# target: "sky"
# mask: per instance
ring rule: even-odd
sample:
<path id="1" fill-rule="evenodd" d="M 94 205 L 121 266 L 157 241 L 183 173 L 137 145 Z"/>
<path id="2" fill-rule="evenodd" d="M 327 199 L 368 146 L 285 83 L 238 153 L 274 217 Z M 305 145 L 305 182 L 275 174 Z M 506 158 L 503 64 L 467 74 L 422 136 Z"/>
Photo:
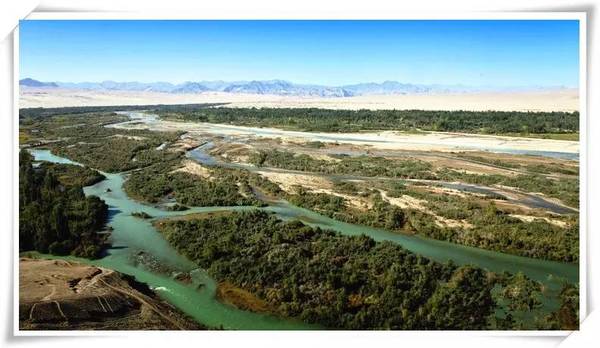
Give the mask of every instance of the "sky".
<path id="1" fill-rule="evenodd" d="M 25 20 L 20 22 L 20 78 L 30 77 L 42 81 L 76 82 L 125 81 L 180 83 L 186 81 L 219 80 L 227 81 L 280 79 L 298 83 L 309 83 L 335 86 L 365 82 L 399 81 L 405 83 L 480 86 L 556 86 L 577 87 L 579 82 L 579 25 L 577 20 L 538 20 L 428 21 L 424 20 L 384 21 L 183 21 L 131 20 L 125 21 L 103 20 Z"/>

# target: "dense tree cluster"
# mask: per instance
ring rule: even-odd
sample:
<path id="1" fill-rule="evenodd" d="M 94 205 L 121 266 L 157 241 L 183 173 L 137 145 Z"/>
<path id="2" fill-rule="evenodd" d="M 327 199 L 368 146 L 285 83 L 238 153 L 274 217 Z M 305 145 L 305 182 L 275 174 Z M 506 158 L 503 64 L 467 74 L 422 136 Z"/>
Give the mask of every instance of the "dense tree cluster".
<path id="1" fill-rule="evenodd" d="M 181 157 L 180 153 L 162 151 L 155 149 L 162 143 L 168 141 L 173 141 L 176 137 L 172 135 L 161 136 L 157 135 L 150 138 L 136 138 L 136 136 L 119 135 L 100 138 L 85 138 L 89 141 L 81 141 L 81 138 L 71 140 L 77 142 L 77 146 L 52 146 L 53 151 L 63 156 L 106 172 L 121 172 L 144 167 L 160 161 L 167 161 Z"/>
<path id="2" fill-rule="evenodd" d="M 560 303 L 560 308 L 556 311 L 550 314 L 539 323 L 538 322 L 539 329 L 550 330 L 579 330 L 579 284 L 564 283 L 559 295 Z"/>
<path id="3" fill-rule="evenodd" d="M 47 108 L 21 108 L 19 111 L 20 118 L 37 118 L 54 116 L 59 115 L 70 115 L 96 113 L 111 113 L 117 111 L 139 111 L 157 109 L 164 111 L 174 110 L 179 112 L 188 111 L 195 111 L 199 109 L 224 105 L 223 103 L 206 103 L 204 104 L 169 105 L 132 105 L 110 106 L 89 106 L 69 107 Z"/>
<path id="4" fill-rule="evenodd" d="M 304 131 L 357 132 L 367 130 L 402 130 L 406 131 L 419 130 L 495 134 L 515 133 L 524 134 L 565 133 L 577 133 L 579 129 L 579 113 L 555 112 L 453 111 L 397 110 L 339 110 L 308 108 L 205 108 L 194 110 L 178 110 L 172 107 L 168 111 L 157 107 L 157 112 L 165 117 L 181 120 L 265 127 L 277 127 Z"/>
<path id="5" fill-rule="evenodd" d="M 528 257 L 548 259 L 565 262 L 577 262 L 579 258 L 579 224 L 577 214 L 562 218 L 568 227 L 560 227 L 541 218 L 534 219 L 529 222 L 523 221 L 497 208 L 493 202 L 488 203 L 468 197 L 461 197 L 456 195 L 438 194 L 429 193 L 422 190 L 406 189 L 404 194 L 426 201 L 426 206 L 438 216 L 455 220 L 465 220 L 473 227 L 458 229 L 440 229 L 430 236 L 435 236 L 435 238 L 486 249 L 515 254 Z"/>
<path id="6" fill-rule="evenodd" d="M 493 134 L 533 134 L 556 133 L 569 134 L 579 132 L 579 112 L 555 112 L 451 111 L 401 110 L 340 110 L 309 108 L 228 108 L 218 103 L 206 104 L 113 106 L 20 109 L 20 119 L 36 118 L 60 115 L 95 113 L 111 113 L 115 111 L 151 110 L 165 117 L 179 120 L 235 124 L 239 125 L 279 127 L 307 131 L 354 132 L 368 130 L 425 130 Z"/>
<path id="7" fill-rule="evenodd" d="M 76 186 L 83 187 L 93 185 L 105 179 L 105 176 L 97 171 L 87 167 L 46 162 L 44 162 L 39 165 L 45 170 L 49 170 L 54 173 L 61 184 L 67 186 Z"/>
<path id="8" fill-rule="evenodd" d="M 89 114 L 79 114 L 59 115 L 44 117 L 27 117 L 19 119 L 19 124 L 20 144 L 36 146 L 42 144 L 50 144 L 59 143 L 75 138 L 80 138 L 80 142 L 86 142 L 86 138 L 91 139 L 97 137 L 102 137 L 116 134 L 115 129 L 109 129 L 102 126 L 109 124 L 126 121 L 127 117 L 115 114 L 97 113 L 91 113 Z M 75 141 L 64 145 L 76 145 Z"/>
<path id="9" fill-rule="evenodd" d="M 364 211 L 353 208 L 348 205 L 345 198 L 327 193 L 313 193 L 300 186 L 296 186 L 295 191 L 291 194 L 286 195 L 286 199 L 293 204 L 308 209 L 312 210 L 335 219 L 346 222 L 379 228 L 383 228 L 395 231 L 402 231 L 411 217 L 419 212 L 412 210 L 404 211 L 398 207 L 390 204 L 382 199 L 380 194 L 376 193 L 371 195 L 373 204 L 372 208 Z M 431 222 L 433 221 L 430 216 L 423 215 L 420 223 Z"/>
<path id="10" fill-rule="evenodd" d="M 194 220 L 170 220 L 159 225 L 167 240 L 183 254 L 205 269 L 218 280 L 230 282 L 257 295 L 283 316 L 294 317 L 330 328 L 359 329 L 485 329 L 487 319 L 495 307 L 490 292 L 492 286 L 485 271 L 469 266 L 457 267 L 451 264 L 440 264 L 411 253 L 390 242 L 377 242 L 366 236 L 351 237 L 307 226 L 298 221 L 284 222 L 262 210 Z"/>
<path id="11" fill-rule="evenodd" d="M 255 196 L 254 188 L 256 187 L 268 193 L 279 193 L 279 187 L 258 175 L 241 170 L 234 169 L 216 168 L 211 169 L 212 177 L 206 178 L 176 170 L 180 162 L 176 160 L 159 162 L 145 168 L 131 172 L 124 184 L 124 189 L 128 195 L 136 199 L 151 203 L 159 203 L 167 198 L 171 198 L 186 206 L 209 206 L 264 205 Z"/>
<path id="12" fill-rule="evenodd" d="M 153 203 L 161 202 L 166 196 L 173 198 L 179 203 L 190 206 L 221 206 L 254 205 L 260 204 L 252 195 L 251 189 L 246 182 L 245 186 L 239 187 L 236 181 L 228 180 L 232 177 L 218 177 L 213 180 L 182 172 L 167 173 L 154 171 L 150 169 L 132 173 L 124 185 L 125 191 L 134 198 Z"/>
<path id="13" fill-rule="evenodd" d="M 565 262 L 579 262 L 579 225 L 577 221 L 572 222 L 565 228 L 559 227 L 539 218 L 531 222 L 525 222 L 498 211 L 493 205 L 489 205 L 482 214 L 478 214 L 473 220 L 474 227 L 450 233 L 446 240 L 462 244 L 529 257 L 540 258 Z"/>
<path id="14" fill-rule="evenodd" d="M 430 163 L 417 160 L 391 160 L 383 157 L 363 156 L 357 156 L 353 157 L 341 155 L 335 156 L 332 160 L 318 159 L 305 154 L 297 154 L 288 151 L 270 150 L 262 150 L 251 154 L 249 158 L 249 162 L 257 166 L 273 167 L 285 169 L 330 174 L 347 174 L 374 177 L 379 176 L 402 178 L 431 179 L 436 178 L 431 172 L 432 167 Z"/>
<path id="15" fill-rule="evenodd" d="M 538 282 L 533 281 L 525 276 L 522 272 L 517 272 L 515 275 L 506 274 L 500 279 L 499 283 L 502 284 L 501 294 L 501 298 L 508 301 L 507 309 L 514 311 L 529 311 L 541 307 L 542 305 L 540 298 L 541 297 L 542 285 Z"/>
<path id="16" fill-rule="evenodd" d="M 521 272 L 513 273 L 503 272 L 502 274 L 492 273 L 490 275 L 491 281 L 495 283 L 495 287 L 492 291 L 492 295 L 497 305 L 495 315 L 488 318 L 489 328 L 493 330 L 516 330 L 539 329 L 548 329 L 549 316 L 548 315 L 548 310 L 543 307 L 547 300 L 544 293 L 547 291 L 546 287 L 540 282 L 532 280 Z M 554 329 L 560 329 L 557 325 Z"/>
<path id="17" fill-rule="evenodd" d="M 108 215 L 108 206 L 96 196 L 85 197 L 81 186 L 75 184 L 71 186 L 61 183 L 53 170 L 55 167 L 41 166 L 35 169 L 32 165 L 32 156 L 26 151 L 20 151 L 19 174 L 19 251 L 35 250 L 44 253 L 49 253 L 62 255 L 71 254 L 78 256 L 93 258 L 99 256 L 104 240 L 97 232 L 104 226 Z M 74 179 L 66 182 L 75 182 Z"/>

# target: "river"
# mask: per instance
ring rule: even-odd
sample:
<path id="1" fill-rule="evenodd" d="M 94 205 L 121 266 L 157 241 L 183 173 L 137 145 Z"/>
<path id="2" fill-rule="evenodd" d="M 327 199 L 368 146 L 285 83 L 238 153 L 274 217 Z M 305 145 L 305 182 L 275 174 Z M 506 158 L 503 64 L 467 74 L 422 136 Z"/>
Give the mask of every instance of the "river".
<path id="1" fill-rule="evenodd" d="M 395 233 L 380 229 L 346 223 L 335 220 L 306 209 L 295 206 L 285 201 L 270 202 L 271 206 L 265 209 L 276 212 L 280 216 L 286 218 L 295 218 L 312 225 L 335 230 L 347 235 L 356 235 L 365 234 L 379 241 L 386 240 L 396 242 L 411 251 L 437 261 L 444 262 L 451 260 L 458 264 L 474 264 L 495 272 L 514 272 L 518 270 L 535 280 L 547 283 L 550 278 L 561 278 L 574 282 L 578 281 L 578 270 L 576 265 L 517 256 L 475 248 L 418 236 Z M 252 171 L 271 171 L 301 174 L 305 172 L 273 168 L 258 168 L 251 165 L 221 162 L 206 152 L 214 146 L 213 142 L 208 142 L 188 152 L 187 156 L 206 166 L 220 166 L 244 169 Z M 559 214 L 576 213 L 574 209 L 560 205 L 535 195 L 518 192 L 525 197 L 520 199 L 504 196 L 506 200 L 533 208 L 543 208 Z M 435 183 L 448 188 L 477 193 L 502 195 L 499 189 L 477 185 L 436 181 L 418 180 L 418 181 Z M 360 178 L 357 176 L 351 176 L 338 175 L 337 178 Z M 378 178 L 380 179 L 399 180 L 392 178 Z M 513 191 L 506 189 L 509 193 Z M 364 179 L 369 177 L 359 177 Z M 322 175 L 327 177 L 331 175 Z"/>
<path id="2" fill-rule="evenodd" d="M 102 173 L 107 177 L 104 181 L 84 188 L 85 195 L 97 195 L 110 206 L 108 225 L 112 227 L 112 246 L 101 260 L 75 259 L 82 262 L 112 269 L 133 276 L 139 281 L 146 283 L 163 298 L 199 322 L 210 327 L 221 327 L 227 329 L 270 330 L 319 329 L 302 322 L 239 310 L 216 300 L 215 295 L 216 285 L 214 280 L 190 261 L 176 252 L 152 225 L 151 221 L 137 218 L 131 215 L 132 212 L 145 212 L 155 219 L 192 213 L 213 211 L 257 209 L 253 207 L 195 207 L 183 212 L 165 211 L 130 199 L 123 190 L 124 174 Z M 495 272 L 509 271 L 513 273 L 519 271 L 545 285 L 543 313 L 558 309 L 557 294 L 563 281 L 578 282 L 578 265 L 522 257 L 479 249 L 421 237 L 394 233 L 379 229 L 340 222 L 302 208 L 296 207 L 282 200 L 264 208 L 285 219 L 297 218 L 311 225 L 335 230 L 346 235 L 356 235 L 365 234 L 379 241 L 388 240 L 399 244 L 416 253 L 440 262 L 451 260 L 457 264 L 473 264 Z M 56 156 L 45 150 L 30 150 L 36 160 L 76 164 L 67 159 Z M 172 279 L 176 272 L 190 272 L 193 282 L 188 285 Z M 148 267 L 152 262 L 160 267 Z"/>
<path id="3" fill-rule="evenodd" d="M 395 181 L 407 183 L 412 182 L 418 182 L 441 186 L 447 188 L 465 192 L 476 193 L 492 196 L 497 196 L 508 202 L 534 209 L 544 209 L 556 214 L 577 214 L 578 210 L 550 200 L 535 194 L 520 191 L 504 187 L 502 188 L 456 182 L 450 182 L 439 180 L 411 179 L 404 179 L 389 177 L 373 177 L 345 174 L 329 174 L 271 167 L 257 167 L 250 164 L 225 162 L 214 157 L 207 152 L 214 147 L 214 142 L 208 142 L 186 153 L 187 156 L 205 166 L 217 166 L 238 169 L 242 169 L 255 172 L 268 172 L 316 176 L 325 178 L 331 180 L 372 180 Z"/>
<path id="4" fill-rule="evenodd" d="M 109 218 L 108 225 L 112 227 L 112 246 L 107 252 L 106 256 L 98 260 L 90 260 L 78 258 L 70 258 L 81 262 L 111 269 L 133 276 L 139 281 L 147 284 L 164 299 L 204 325 L 215 328 L 259 330 L 270 329 L 284 330 L 313 329 L 317 327 L 295 320 L 284 320 L 272 316 L 243 311 L 217 301 L 215 297 L 216 285 L 215 281 L 193 263 L 175 251 L 152 225 L 151 221 L 133 217 L 131 212 L 145 212 L 155 219 L 192 213 L 238 209 L 249 209 L 245 207 L 196 207 L 183 212 L 165 211 L 130 199 L 121 188 L 126 176 L 122 174 L 101 173 L 107 178 L 94 185 L 83 188 L 85 194 L 99 196 L 109 207 Z M 47 150 L 30 150 L 35 159 L 57 163 L 78 164 L 63 158 L 52 154 Z M 192 276 L 192 284 L 184 284 L 171 278 L 176 272 L 190 272 Z M 161 267 L 147 267 L 148 259 Z"/>
<path id="5" fill-rule="evenodd" d="M 132 200 L 123 192 L 122 185 L 127 175 L 104 173 L 106 180 L 83 189 L 86 195 L 97 195 L 110 206 L 108 225 L 112 227 L 112 246 L 101 260 L 76 259 L 82 262 L 112 269 L 133 276 L 138 280 L 147 284 L 163 298 L 199 322 L 210 327 L 230 329 L 288 329 L 318 329 L 319 327 L 292 320 L 243 311 L 222 303 L 215 299 L 216 283 L 208 274 L 174 250 L 152 225 L 152 220 L 144 220 L 131 216 L 132 212 L 144 212 L 156 219 L 199 212 L 257 209 L 253 207 L 195 207 L 183 212 L 167 211 Z M 384 230 L 340 222 L 308 210 L 294 206 L 284 201 L 276 201 L 264 209 L 275 213 L 283 219 L 298 219 L 313 226 L 335 230 L 345 235 L 367 235 L 378 241 L 386 240 L 396 243 L 413 252 L 440 262 L 452 261 L 458 265 L 471 264 L 496 272 L 522 272 L 529 277 L 544 284 L 543 314 L 558 309 L 557 296 L 563 281 L 578 282 L 579 272 L 577 265 L 534 259 L 479 249 L 417 236 L 394 233 Z M 130 120 L 109 127 L 121 127 L 136 126 L 141 123 L 151 129 L 161 122 L 155 115 L 139 112 L 123 112 Z M 205 165 L 229 165 L 246 169 L 257 170 L 244 165 L 221 163 L 206 152 L 214 145 L 209 142 L 188 153 L 189 157 Z M 46 150 L 30 150 L 36 160 L 81 165 L 53 154 Z M 237 127 L 215 125 L 207 127 L 212 131 L 248 131 L 249 127 Z M 550 201 L 533 200 L 527 204 L 543 206 L 558 213 L 565 213 L 568 211 L 555 211 L 565 207 L 554 207 Z M 181 271 L 192 274 L 192 284 L 187 284 L 174 280 L 173 276 Z M 273 135 L 271 130 L 260 129 L 259 135 Z M 462 190 L 482 189 L 473 185 L 457 188 Z M 543 152 L 537 154 L 558 157 L 563 156 Z M 352 140 L 368 141 L 377 139 L 357 139 Z M 316 140 L 340 140 L 320 138 Z M 444 183 L 452 186 L 457 183 Z M 266 170 L 278 170 L 273 167 Z"/>
<path id="6" fill-rule="evenodd" d="M 153 130 L 176 130 L 201 133 L 207 133 L 222 136 L 265 138 L 276 138 L 298 140 L 309 142 L 320 142 L 354 144 L 364 146 L 369 146 L 374 149 L 396 149 L 429 151 L 433 150 L 442 151 L 449 151 L 472 150 L 525 155 L 541 156 L 560 159 L 579 160 L 579 142 L 559 140 L 459 133 L 425 132 L 416 134 L 391 131 L 348 133 L 334 133 L 295 131 L 264 127 L 256 127 L 200 122 L 183 122 L 162 120 L 157 115 L 142 111 L 134 112 L 122 111 L 116 113 L 130 117 L 131 121 L 115 124 L 110 127 L 135 127 L 139 124 L 143 124 Z"/>

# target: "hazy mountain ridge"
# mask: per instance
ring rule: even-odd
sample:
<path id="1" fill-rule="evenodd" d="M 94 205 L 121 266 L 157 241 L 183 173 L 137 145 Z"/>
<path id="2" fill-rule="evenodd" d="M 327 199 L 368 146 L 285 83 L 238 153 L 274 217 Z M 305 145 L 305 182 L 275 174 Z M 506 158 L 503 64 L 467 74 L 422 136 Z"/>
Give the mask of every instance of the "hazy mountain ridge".
<path id="1" fill-rule="evenodd" d="M 219 92 L 269 95 L 319 97 L 347 97 L 367 95 L 438 94 L 501 91 L 536 90 L 547 90 L 565 89 L 565 86 L 535 87 L 504 87 L 482 86 L 477 87 L 461 85 L 421 84 L 402 83 L 395 81 L 385 81 L 381 83 L 372 82 L 338 86 L 329 86 L 309 84 L 298 84 L 283 80 L 245 81 L 204 81 L 194 82 L 190 81 L 179 84 L 174 84 L 167 82 L 158 82 L 146 83 L 133 81 L 129 82 L 119 82 L 111 81 L 74 83 L 70 82 L 43 82 L 30 78 L 26 78 L 19 81 L 20 86 L 27 88 L 57 88 L 78 89 L 100 91 L 145 91 L 184 94 L 190 93 Z"/>
<path id="2" fill-rule="evenodd" d="M 21 86 L 34 87 L 58 87 L 57 83 L 51 82 L 47 83 L 36 80 L 30 78 L 26 78 L 19 81 L 19 85 Z"/>

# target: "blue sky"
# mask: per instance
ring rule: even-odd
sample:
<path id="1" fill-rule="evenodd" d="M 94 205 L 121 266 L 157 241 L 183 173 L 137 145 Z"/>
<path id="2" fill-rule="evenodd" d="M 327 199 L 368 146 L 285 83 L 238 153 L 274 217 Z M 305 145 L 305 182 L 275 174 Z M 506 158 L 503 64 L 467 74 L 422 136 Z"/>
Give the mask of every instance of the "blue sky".
<path id="1" fill-rule="evenodd" d="M 152 82 L 157 81 L 178 82 L 208 80 L 255 80 L 282 79 L 300 83 L 335 85 L 392 80 L 408 83 L 439 84 L 462 84 L 474 86 L 577 86 L 579 77 L 579 34 L 578 21 L 569 20 L 539 21 L 509 21 L 503 20 L 469 21 L 183 21 L 85 21 L 28 20 L 20 22 L 20 78 L 30 77 L 43 81 L 77 82 L 106 80 Z"/>

